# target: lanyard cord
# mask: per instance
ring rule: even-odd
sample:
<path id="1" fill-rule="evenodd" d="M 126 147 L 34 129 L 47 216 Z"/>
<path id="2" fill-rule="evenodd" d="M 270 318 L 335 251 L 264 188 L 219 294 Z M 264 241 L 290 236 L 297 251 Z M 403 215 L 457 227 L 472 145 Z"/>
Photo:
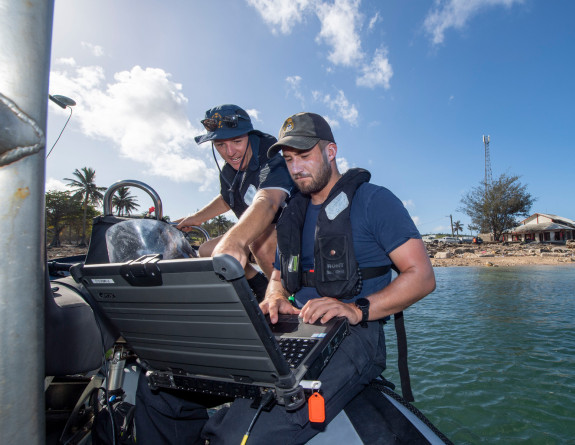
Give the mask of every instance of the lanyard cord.
<path id="1" fill-rule="evenodd" d="M 230 203 L 230 207 L 233 208 L 234 206 L 234 197 L 233 195 L 235 191 L 234 187 L 241 172 L 242 174 L 242 181 L 240 185 L 239 191 L 243 185 L 246 175 L 244 170 L 238 170 L 235 175 L 231 184 L 225 177 L 222 172 L 215 154 L 215 150 L 213 140 L 212 143 L 212 152 L 213 156 L 221 177 L 229 188 L 228 189 Z M 240 169 L 242 166 L 248 151 L 250 142 L 248 136 L 248 142 L 245 150 L 240 164 Z"/>

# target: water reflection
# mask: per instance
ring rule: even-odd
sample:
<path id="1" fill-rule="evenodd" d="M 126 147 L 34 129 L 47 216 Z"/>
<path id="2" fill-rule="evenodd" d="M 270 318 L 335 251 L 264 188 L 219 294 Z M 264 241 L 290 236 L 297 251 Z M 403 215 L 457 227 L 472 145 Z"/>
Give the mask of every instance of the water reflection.
<path id="1" fill-rule="evenodd" d="M 575 357 L 575 332 L 574 328 L 575 308 L 575 266 L 535 266 L 499 268 L 436 268 L 437 290 L 405 312 L 410 355 L 409 360 L 416 403 L 455 443 L 572 443 L 575 436 Z M 393 328 L 386 327 L 390 356 L 387 377 L 397 382 Z"/>

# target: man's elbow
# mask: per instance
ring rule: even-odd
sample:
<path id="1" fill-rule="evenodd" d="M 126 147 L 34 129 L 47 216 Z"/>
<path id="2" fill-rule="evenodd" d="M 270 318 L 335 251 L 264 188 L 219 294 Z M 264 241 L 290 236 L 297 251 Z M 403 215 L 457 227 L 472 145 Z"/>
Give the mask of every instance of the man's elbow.
<path id="1" fill-rule="evenodd" d="M 253 205 L 266 210 L 271 213 L 275 216 L 280 207 L 285 200 L 285 192 L 273 194 L 257 193 L 252 204 Z"/>
<path id="2" fill-rule="evenodd" d="M 436 282 L 434 272 L 432 267 L 431 267 L 427 270 L 426 271 L 422 281 L 423 286 L 423 295 L 425 296 L 433 292 L 436 288 Z"/>

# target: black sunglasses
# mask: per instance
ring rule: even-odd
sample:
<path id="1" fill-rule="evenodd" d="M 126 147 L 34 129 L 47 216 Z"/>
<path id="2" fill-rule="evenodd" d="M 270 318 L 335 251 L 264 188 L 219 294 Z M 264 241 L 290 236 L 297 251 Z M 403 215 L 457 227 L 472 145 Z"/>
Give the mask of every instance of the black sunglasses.
<path id="1" fill-rule="evenodd" d="M 245 116 L 236 114 L 237 115 L 225 116 L 218 119 L 212 118 L 207 118 L 201 121 L 201 123 L 207 131 L 212 132 L 219 128 L 225 126 L 229 128 L 236 128 L 238 125 L 238 119 L 251 120 Z"/>

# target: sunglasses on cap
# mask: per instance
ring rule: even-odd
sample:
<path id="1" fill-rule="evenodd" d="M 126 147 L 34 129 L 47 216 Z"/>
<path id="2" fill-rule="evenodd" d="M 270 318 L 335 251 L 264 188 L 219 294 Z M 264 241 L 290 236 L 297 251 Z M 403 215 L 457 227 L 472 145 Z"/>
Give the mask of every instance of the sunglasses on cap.
<path id="1" fill-rule="evenodd" d="M 201 123 L 207 131 L 212 132 L 219 128 L 225 126 L 229 128 L 237 128 L 239 119 L 250 120 L 249 117 L 241 115 L 235 114 L 236 115 L 224 116 L 218 119 L 214 118 L 207 118 L 202 120 Z"/>

